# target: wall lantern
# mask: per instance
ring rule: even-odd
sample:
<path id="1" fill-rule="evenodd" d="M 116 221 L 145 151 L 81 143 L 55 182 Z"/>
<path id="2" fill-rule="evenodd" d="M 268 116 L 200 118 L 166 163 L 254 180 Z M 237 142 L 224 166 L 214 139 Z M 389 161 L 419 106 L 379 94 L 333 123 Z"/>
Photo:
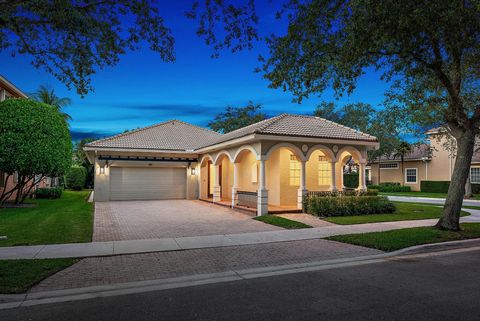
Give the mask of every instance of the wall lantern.
<path id="1" fill-rule="evenodd" d="M 100 175 L 104 175 L 105 173 L 105 165 L 101 166 L 100 165 L 99 173 Z"/>
<path id="2" fill-rule="evenodd" d="M 191 174 L 192 176 L 196 175 L 196 168 L 195 167 L 191 167 Z"/>

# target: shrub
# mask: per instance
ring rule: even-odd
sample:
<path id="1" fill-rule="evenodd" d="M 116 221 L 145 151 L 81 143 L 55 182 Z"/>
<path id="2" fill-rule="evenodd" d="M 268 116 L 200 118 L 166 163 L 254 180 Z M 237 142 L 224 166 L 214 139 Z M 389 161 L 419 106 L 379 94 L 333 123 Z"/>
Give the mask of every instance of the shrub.
<path id="1" fill-rule="evenodd" d="M 11 189 L 0 189 L 0 203 L 4 202 L 17 192 L 15 203 L 22 203 L 24 198 L 33 191 L 33 187 L 39 182 L 36 178 L 40 178 L 44 176 L 55 177 L 63 175 L 71 166 L 72 156 L 72 144 L 68 126 L 65 120 L 55 107 L 29 99 L 10 99 L 0 102 L 0 171 L 12 176 L 15 172 L 20 173 Z"/>
<path id="2" fill-rule="evenodd" d="M 379 191 L 380 192 L 410 192 L 412 187 L 408 186 L 404 186 L 400 185 L 400 183 L 391 182 L 387 182 L 385 183 L 381 183 L 378 185 L 371 185 L 367 187 L 370 189 L 375 189 Z"/>
<path id="3" fill-rule="evenodd" d="M 62 194 L 62 188 L 57 187 L 54 187 L 50 188 L 38 188 L 35 192 L 35 197 L 38 199 L 53 199 L 60 198 Z"/>
<path id="4" fill-rule="evenodd" d="M 450 182 L 448 181 L 424 181 L 421 181 L 420 189 L 421 187 L 421 192 L 436 193 L 447 193 L 448 191 L 449 186 Z"/>
<path id="5" fill-rule="evenodd" d="M 378 196 L 379 190 L 377 189 L 368 188 L 366 192 L 362 192 L 366 194 L 364 195 L 371 196 Z"/>
<path id="6" fill-rule="evenodd" d="M 343 182 L 345 187 L 350 188 L 357 188 L 359 184 L 359 175 L 356 173 L 352 173 L 348 174 L 344 174 L 343 177 Z"/>
<path id="7" fill-rule="evenodd" d="M 395 210 L 395 205 L 385 197 L 381 196 L 324 196 L 326 197 L 318 196 L 313 196 L 311 197 L 307 197 L 304 206 L 306 212 L 318 216 L 323 216 L 327 217 L 332 216 L 342 216 L 365 215 L 370 214 L 393 213 Z"/>
<path id="8" fill-rule="evenodd" d="M 84 186 L 86 181 L 87 173 L 86 169 L 84 167 L 80 166 L 74 166 L 72 167 L 71 167 L 66 176 L 66 184 L 67 188 L 74 190 L 81 190 Z"/>

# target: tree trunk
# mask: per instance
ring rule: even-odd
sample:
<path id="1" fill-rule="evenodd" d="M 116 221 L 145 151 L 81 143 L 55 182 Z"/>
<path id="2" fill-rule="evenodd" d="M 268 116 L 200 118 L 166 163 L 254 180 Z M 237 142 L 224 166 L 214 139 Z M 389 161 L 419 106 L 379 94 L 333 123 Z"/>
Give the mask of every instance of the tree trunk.
<path id="1" fill-rule="evenodd" d="M 456 231 L 460 230 L 460 213 L 465 193 L 465 187 L 469 174 L 475 143 L 475 133 L 471 130 L 464 132 L 456 138 L 457 144 L 457 155 L 447 196 L 443 211 L 442 216 L 436 225 L 437 228 Z"/>

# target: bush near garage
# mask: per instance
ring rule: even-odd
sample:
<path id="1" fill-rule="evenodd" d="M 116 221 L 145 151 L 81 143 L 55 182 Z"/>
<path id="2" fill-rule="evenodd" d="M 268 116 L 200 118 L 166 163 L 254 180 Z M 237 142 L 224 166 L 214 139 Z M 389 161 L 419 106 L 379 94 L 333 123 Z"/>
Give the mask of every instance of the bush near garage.
<path id="1" fill-rule="evenodd" d="M 79 166 L 72 166 L 68 172 L 66 176 L 66 184 L 67 188 L 74 190 L 82 190 L 85 184 L 87 176 L 87 171 L 85 167 Z"/>
<path id="2" fill-rule="evenodd" d="M 379 191 L 380 192 L 387 192 L 391 193 L 400 192 L 410 192 L 412 187 L 408 186 L 403 186 L 399 183 L 393 182 L 384 182 L 386 183 L 381 183 L 378 185 L 369 185 L 368 188 L 371 189 L 375 189 Z"/>
<path id="3" fill-rule="evenodd" d="M 40 199 L 56 199 L 61 197 L 63 190 L 62 188 L 57 187 L 54 187 L 50 188 L 38 188 L 35 192 L 35 198 Z"/>
<path id="4" fill-rule="evenodd" d="M 305 212 L 313 215 L 326 217 L 333 216 L 349 216 L 375 214 L 384 214 L 393 213 L 395 210 L 395 206 L 393 202 L 389 201 L 387 197 L 381 196 L 361 195 L 355 196 L 333 195 L 328 196 L 312 195 L 307 195 L 304 202 L 304 208 Z"/>

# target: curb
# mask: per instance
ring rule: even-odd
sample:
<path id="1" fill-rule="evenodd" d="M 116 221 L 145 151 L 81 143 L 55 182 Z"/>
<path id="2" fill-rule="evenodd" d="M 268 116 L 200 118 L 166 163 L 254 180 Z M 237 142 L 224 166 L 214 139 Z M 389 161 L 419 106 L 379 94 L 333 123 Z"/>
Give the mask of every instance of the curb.
<path id="1" fill-rule="evenodd" d="M 10 295 L 1 295 L 0 300 L 4 300 L 4 303 L 0 303 L 0 310 L 24 307 L 29 306 L 83 300 L 101 297 L 107 297 L 132 294 L 187 287 L 210 284 L 237 281 L 298 273 L 319 271 L 385 262 L 395 259 L 414 258 L 422 258 L 474 251 L 480 250 L 480 246 L 453 249 L 415 254 L 404 254 L 405 252 L 431 246 L 433 244 L 426 244 L 388 253 L 349 258 L 276 266 L 234 270 L 208 274 L 201 274 L 165 279 L 161 279 L 104 285 L 79 288 Z M 435 245 L 471 243 L 480 239 L 472 239 L 472 240 L 437 243 Z"/>

